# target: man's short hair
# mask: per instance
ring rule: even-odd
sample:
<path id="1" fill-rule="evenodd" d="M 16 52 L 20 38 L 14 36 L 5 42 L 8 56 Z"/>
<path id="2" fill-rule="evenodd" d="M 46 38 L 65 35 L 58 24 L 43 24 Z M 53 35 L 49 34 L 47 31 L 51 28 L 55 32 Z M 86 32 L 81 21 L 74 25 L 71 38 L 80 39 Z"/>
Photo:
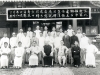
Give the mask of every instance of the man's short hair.
<path id="1" fill-rule="evenodd" d="M 6 42 L 4 42 L 4 44 L 9 44 Z"/>
<path id="2" fill-rule="evenodd" d="M 22 44 L 21 40 L 20 42 L 19 40 L 18 44 L 21 43 Z"/>

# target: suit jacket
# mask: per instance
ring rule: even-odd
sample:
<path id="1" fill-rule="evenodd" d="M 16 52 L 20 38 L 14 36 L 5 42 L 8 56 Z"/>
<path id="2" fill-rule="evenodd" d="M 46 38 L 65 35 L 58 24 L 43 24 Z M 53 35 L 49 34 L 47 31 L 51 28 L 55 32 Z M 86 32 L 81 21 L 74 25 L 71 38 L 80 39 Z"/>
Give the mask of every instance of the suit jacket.
<path id="1" fill-rule="evenodd" d="M 74 35 L 72 36 L 71 37 L 71 45 L 74 45 L 75 41 L 78 41 L 79 43 L 78 37 Z"/>
<path id="2" fill-rule="evenodd" d="M 69 35 L 65 36 L 64 34 L 63 39 L 64 45 L 68 48 L 70 48 L 70 36 Z"/>

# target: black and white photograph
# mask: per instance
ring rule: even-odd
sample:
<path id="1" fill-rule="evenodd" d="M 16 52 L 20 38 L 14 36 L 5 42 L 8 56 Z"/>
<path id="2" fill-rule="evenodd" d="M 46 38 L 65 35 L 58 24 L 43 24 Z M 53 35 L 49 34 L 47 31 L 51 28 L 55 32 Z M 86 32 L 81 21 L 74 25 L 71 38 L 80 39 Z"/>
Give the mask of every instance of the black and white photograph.
<path id="1" fill-rule="evenodd" d="M 0 75 L 100 75 L 100 0 L 70 0 L 40 0 L 0 0 Z"/>

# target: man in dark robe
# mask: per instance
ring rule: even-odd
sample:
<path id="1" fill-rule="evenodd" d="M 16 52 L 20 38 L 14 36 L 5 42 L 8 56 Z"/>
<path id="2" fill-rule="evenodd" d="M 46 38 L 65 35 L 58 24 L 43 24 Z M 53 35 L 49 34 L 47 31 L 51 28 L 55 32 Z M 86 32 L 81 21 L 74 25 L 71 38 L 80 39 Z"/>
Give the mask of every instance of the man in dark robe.
<path id="1" fill-rule="evenodd" d="M 75 31 L 72 32 L 71 41 L 71 47 L 74 46 L 75 41 L 78 41 L 79 42 L 78 38 L 75 33 Z"/>
<path id="2" fill-rule="evenodd" d="M 45 42 L 43 54 L 43 62 L 44 60 L 43 64 L 44 62 L 43 66 L 52 66 L 52 58 L 53 56 L 52 51 L 52 47 L 47 43 L 49 42 Z"/>
<path id="3" fill-rule="evenodd" d="M 79 67 L 80 65 L 80 52 L 81 50 L 78 44 L 78 41 L 75 41 L 75 45 L 72 47 L 71 51 L 72 53 L 73 63 L 75 67 Z"/>
<path id="4" fill-rule="evenodd" d="M 64 31 L 64 35 L 62 39 L 64 43 L 64 44 L 69 50 L 67 55 L 66 58 L 68 57 L 68 63 L 72 62 L 70 60 L 70 40 L 71 42 L 70 37 L 68 34 L 68 31 Z M 67 64 L 67 61 L 66 62 Z"/>

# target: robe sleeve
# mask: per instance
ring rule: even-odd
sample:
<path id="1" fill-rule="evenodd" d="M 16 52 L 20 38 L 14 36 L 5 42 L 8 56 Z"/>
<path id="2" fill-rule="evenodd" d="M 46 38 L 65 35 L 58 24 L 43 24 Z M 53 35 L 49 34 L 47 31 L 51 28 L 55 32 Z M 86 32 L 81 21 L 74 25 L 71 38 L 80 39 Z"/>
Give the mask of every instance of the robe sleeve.
<path id="1" fill-rule="evenodd" d="M 95 51 L 96 54 L 98 51 L 97 47 L 95 46 L 94 45 Z"/>

